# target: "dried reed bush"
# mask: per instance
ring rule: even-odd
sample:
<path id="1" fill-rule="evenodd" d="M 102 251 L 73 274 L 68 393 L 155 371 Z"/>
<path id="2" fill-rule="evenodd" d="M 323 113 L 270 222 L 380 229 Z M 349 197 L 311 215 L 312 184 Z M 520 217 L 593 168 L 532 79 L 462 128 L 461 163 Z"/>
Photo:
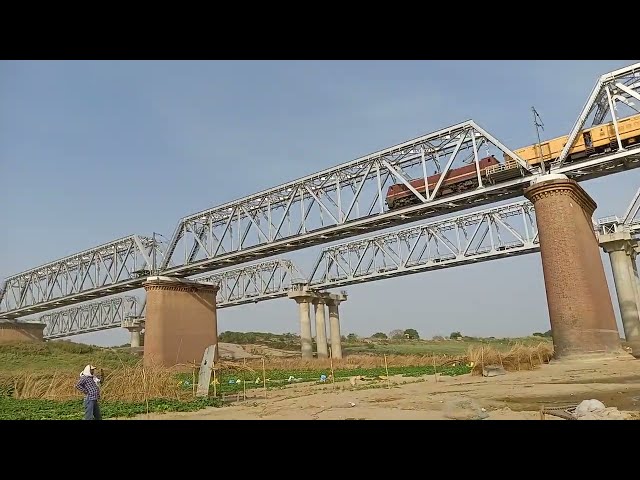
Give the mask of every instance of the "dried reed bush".
<path id="1" fill-rule="evenodd" d="M 101 396 L 102 400 L 115 401 L 142 402 L 154 398 L 188 399 L 193 397 L 193 389 L 185 389 L 177 378 L 178 373 L 192 372 L 195 377 L 196 384 L 199 365 L 178 365 L 173 368 L 155 367 L 144 367 L 142 361 L 132 365 L 122 365 L 110 371 L 104 370 L 104 377 L 101 382 Z M 23 373 L 0 378 L 0 386 L 15 398 L 22 399 L 36 398 L 62 401 L 83 398 L 82 394 L 75 387 L 80 375 L 67 372 L 54 372 L 52 373 Z M 255 375 L 256 370 L 247 365 L 240 363 L 225 361 L 218 361 L 215 365 L 216 374 L 245 371 Z"/>
<path id="2" fill-rule="evenodd" d="M 265 361 L 267 369 L 288 370 L 292 371 L 301 370 L 316 370 L 330 367 L 332 362 L 334 370 L 362 368 L 378 368 L 384 366 L 384 360 L 383 356 L 365 355 L 349 355 L 342 359 L 314 359 L 267 357 Z M 432 366 L 435 362 L 437 366 L 441 366 L 457 362 L 464 361 L 464 357 L 447 355 L 386 355 L 388 365 L 394 367 L 417 366 Z M 246 364 L 252 366 L 257 370 L 261 368 L 262 360 L 248 359 Z"/>
<path id="3" fill-rule="evenodd" d="M 482 367 L 488 365 L 500 365 L 507 371 L 532 370 L 544 363 L 548 363 L 553 354 L 553 347 L 551 344 L 542 342 L 534 346 L 529 346 L 518 343 L 514 344 L 508 352 L 502 352 L 490 346 L 473 346 L 469 347 L 466 357 L 467 362 L 473 362 L 472 374 L 477 375 L 482 375 Z"/>
<path id="4" fill-rule="evenodd" d="M 124 365 L 109 372 L 106 371 L 101 383 L 101 399 L 108 400 L 138 402 L 153 398 L 173 398 L 178 399 L 191 396 L 191 392 L 181 388 L 175 376 L 175 369 L 144 367 L 140 362 L 132 366 Z M 13 377 L 13 387 L 12 396 L 19 399 L 36 398 L 55 400 L 68 400 L 82 398 L 82 393 L 76 389 L 75 385 L 79 378 L 79 374 L 53 372 L 53 374 L 20 374 Z"/>

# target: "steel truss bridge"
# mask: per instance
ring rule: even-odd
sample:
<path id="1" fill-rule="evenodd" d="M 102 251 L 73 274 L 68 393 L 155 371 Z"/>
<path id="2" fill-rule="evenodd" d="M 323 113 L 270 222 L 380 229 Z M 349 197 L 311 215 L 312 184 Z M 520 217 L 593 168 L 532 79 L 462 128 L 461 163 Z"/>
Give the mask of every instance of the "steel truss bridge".
<path id="1" fill-rule="evenodd" d="M 222 308 L 285 297 L 293 284 L 302 282 L 318 290 L 339 287 L 428 271 L 538 252 L 539 248 L 538 232 L 533 204 L 527 200 L 414 226 L 393 232 L 380 234 L 323 249 L 308 277 L 291 260 L 280 259 L 247 265 L 208 276 L 200 276 L 193 280 L 217 284 L 219 288 L 217 298 L 218 308 Z M 52 339 L 118 327 L 125 318 L 145 318 L 145 301 L 129 295 L 115 297 L 44 314 L 38 320 L 46 323 L 45 338 Z M 627 228 L 636 235 L 640 230 L 640 220 L 636 219 L 640 205 L 639 188 L 623 218 L 607 217 L 594 224 L 594 231 L 597 235 Z"/>
<path id="2" fill-rule="evenodd" d="M 500 141 L 473 121 L 469 120 L 257 194 L 182 218 L 167 245 L 153 238 L 132 235 L 7 278 L 0 289 L 0 318 L 11 320 L 140 288 L 148 274 L 182 277 L 195 277 L 213 271 L 320 244 L 332 242 L 520 196 L 524 187 L 543 171 L 531 167 Z M 489 239 L 501 250 L 499 255 L 466 244 L 468 232 L 451 218 L 427 226 L 415 227 L 354 242 L 323 250 L 310 279 L 312 284 L 325 288 L 375 279 L 374 269 L 391 272 L 390 276 L 457 264 L 477 261 L 515 253 L 515 248 L 499 244 L 501 237 L 487 233 Z M 569 141 L 551 171 L 582 181 L 637 168 L 640 164 L 640 148 L 621 148 L 617 109 L 623 104 L 637 112 L 634 104 L 640 100 L 640 63 L 604 75 L 599 79 L 569 135 Z M 568 152 L 584 126 L 603 123 L 607 114 L 611 115 L 618 142 L 610 152 L 576 161 L 569 160 Z M 439 197 L 443 179 L 450 170 L 466 164 L 475 164 L 479 187 L 470 191 Z M 479 159 L 489 155 L 502 159 L 505 154 L 516 160 L 520 167 L 517 177 L 499 181 L 479 175 Z M 385 209 L 385 191 L 394 183 L 403 183 L 417 199 L 417 204 L 392 210 Z M 529 249 L 537 239 L 526 231 L 518 230 L 499 216 L 503 229 Z M 421 194 L 409 184 L 409 179 L 426 177 L 441 172 L 440 179 L 432 190 Z M 247 302 L 230 294 L 236 286 L 226 290 L 229 300 L 221 299 L 221 307 Z M 498 208 L 460 216 L 495 215 Z M 526 210 L 526 205 L 520 202 L 507 207 Z M 413 245 L 409 250 L 401 250 L 400 245 Z M 478 255 L 474 261 L 468 257 L 470 252 Z M 232 273 L 222 271 L 220 279 Z M 236 285 L 243 285 L 242 274 Z M 421 269 L 423 256 L 427 267 Z M 500 224 L 495 218 L 487 223 Z M 383 257 L 389 262 L 380 264 Z"/>

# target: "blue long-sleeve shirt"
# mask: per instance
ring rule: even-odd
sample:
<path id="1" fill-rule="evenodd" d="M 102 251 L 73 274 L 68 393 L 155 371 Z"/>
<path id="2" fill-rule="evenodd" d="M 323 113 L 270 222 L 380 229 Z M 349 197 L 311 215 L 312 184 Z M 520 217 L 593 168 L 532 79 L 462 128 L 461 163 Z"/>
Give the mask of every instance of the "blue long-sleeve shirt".
<path id="1" fill-rule="evenodd" d="M 81 376 L 79 380 L 76 385 L 76 388 L 84 394 L 87 400 L 96 400 L 100 399 L 100 392 L 98 387 L 93 377 L 91 376 Z"/>

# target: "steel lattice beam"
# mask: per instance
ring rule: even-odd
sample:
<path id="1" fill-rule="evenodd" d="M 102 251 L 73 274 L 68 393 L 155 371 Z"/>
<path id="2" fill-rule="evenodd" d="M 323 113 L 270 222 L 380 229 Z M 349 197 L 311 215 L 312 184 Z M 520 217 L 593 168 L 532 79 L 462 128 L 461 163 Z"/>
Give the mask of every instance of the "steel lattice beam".
<path id="1" fill-rule="evenodd" d="M 429 198 L 422 196 L 419 204 L 395 210 L 385 210 L 384 201 L 386 190 L 391 183 L 401 183 L 401 173 L 414 167 L 421 171 L 421 148 L 438 140 L 443 144 L 457 136 L 441 132 L 434 134 L 335 169 L 329 170 L 284 186 L 185 218 L 178 225 L 165 258 L 173 261 L 162 271 L 163 275 L 183 277 L 358 235 L 408 223 L 422 219 L 520 196 L 523 188 L 529 184 L 535 175 L 522 172 L 524 176 L 497 184 L 485 183 L 480 188 L 440 198 L 433 198 L 435 191 L 430 193 Z M 556 171 L 579 181 L 590 179 L 638 167 L 640 163 L 640 149 L 598 156 L 566 165 Z M 450 143 L 449 155 L 445 171 L 452 166 L 459 146 L 467 142 L 471 145 L 483 135 L 484 144 L 489 144 L 491 139 L 486 132 L 481 134 L 473 122 L 468 122 L 458 129 L 457 142 Z M 408 178 L 420 178 L 421 174 L 407 175 Z M 366 209 L 359 209 L 360 203 L 366 205 Z M 183 250 L 184 257 L 180 258 L 179 250 Z M 349 198 L 346 190 L 353 190 Z M 181 242 L 184 249 L 177 248 Z"/>
<path id="2" fill-rule="evenodd" d="M 569 152 L 590 116 L 592 116 L 591 126 L 602 124 L 608 112 L 611 115 L 615 130 L 618 131 L 616 110 L 619 103 L 625 104 L 637 112 L 640 105 L 640 62 L 627 67 L 610 72 L 601 76 L 596 83 L 588 99 L 569 134 L 567 141 L 557 161 L 558 165 L 562 166 L 566 160 Z"/>
<path id="3" fill-rule="evenodd" d="M 121 326 L 122 321 L 127 318 L 137 316 L 138 300 L 134 295 L 124 297 L 116 297 L 83 305 L 79 305 L 66 309 L 48 313 L 40 317 L 38 321 L 47 323 L 43 333 L 45 339 L 55 339 L 78 334 L 94 332 Z"/>
<path id="4" fill-rule="evenodd" d="M 120 239 L 7 278 L 0 304 L 0 317 L 12 319 L 85 301 L 95 298 L 137 288 L 153 269 L 154 259 L 162 260 L 162 253 L 158 243 L 150 238 L 134 235 Z"/>
<path id="5" fill-rule="evenodd" d="M 622 231 L 628 231 L 634 234 L 640 233 L 640 219 L 636 218 L 640 209 L 640 187 L 636 192 L 625 212 L 622 218 L 615 216 L 610 216 L 599 219 L 597 223 L 596 230 L 598 234 L 610 234 Z"/>
<path id="6" fill-rule="evenodd" d="M 311 274 L 310 285 L 316 288 L 329 288 L 377 280 L 384 278 L 410 274 L 539 251 L 538 237 L 533 206 L 528 200 L 426 224 L 329 247 L 323 250 Z"/>
<path id="7" fill-rule="evenodd" d="M 436 215 L 455 208 L 452 202 L 460 208 L 485 200 L 485 190 L 493 192 L 489 196 L 496 197 L 499 191 L 509 190 L 509 186 L 493 189 L 487 178 L 479 178 L 483 188 L 476 192 L 444 198 L 437 197 L 443 186 L 441 180 L 426 194 L 422 195 L 408 185 L 408 179 L 423 178 L 440 172 L 442 181 L 451 169 L 476 162 L 491 153 L 501 160 L 506 153 L 528 169 L 527 164 L 489 133 L 472 120 L 417 138 L 341 165 L 248 197 L 183 218 L 179 223 L 172 238 L 162 267 L 164 275 L 188 276 L 213 268 L 246 261 L 273 253 L 274 248 L 299 248 L 329 241 L 340 231 L 345 236 L 361 233 L 382 223 L 382 228 L 388 227 L 404 214 Z M 407 184 L 420 203 L 417 208 L 389 212 L 384 204 L 388 187 L 399 183 Z M 354 221 L 364 221 L 367 226 L 350 227 Z M 386 215 L 388 222 L 380 219 Z"/>
<path id="8" fill-rule="evenodd" d="M 249 303 L 285 296 L 291 285 L 292 281 L 301 280 L 306 282 L 306 278 L 291 260 L 280 259 L 247 266 L 205 277 L 196 278 L 192 280 L 214 283 L 219 286 L 217 301 L 220 308 Z"/>

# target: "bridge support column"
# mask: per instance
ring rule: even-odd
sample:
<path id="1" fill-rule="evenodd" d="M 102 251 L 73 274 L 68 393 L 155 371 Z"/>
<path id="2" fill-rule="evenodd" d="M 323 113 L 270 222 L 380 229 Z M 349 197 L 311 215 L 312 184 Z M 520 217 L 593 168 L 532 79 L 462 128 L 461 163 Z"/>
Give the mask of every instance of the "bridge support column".
<path id="1" fill-rule="evenodd" d="M 122 321 L 121 326 L 126 329 L 130 332 L 130 348 L 136 348 L 141 347 L 143 344 L 142 337 L 143 323 L 140 319 L 134 318 L 127 318 Z"/>
<path id="2" fill-rule="evenodd" d="M 638 284 L 634 270 L 635 241 L 627 230 L 613 233 L 600 235 L 599 241 L 604 251 L 609 254 L 620 313 L 626 340 L 629 344 L 637 344 L 637 346 L 631 345 L 636 354 L 640 345 L 640 317 L 638 305 Z"/>
<path id="3" fill-rule="evenodd" d="M 326 300 L 321 297 L 313 300 L 315 314 L 316 334 L 317 358 L 328 358 L 328 351 L 326 331 L 325 306 Z"/>
<path id="4" fill-rule="evenodd" d="M 329 312 L 330 324 L 331 356 L 335 359 L 343 359 L 341 344 L 340 319 L 339 314 L 339 305 L 342 301 L 346 301 L 346 293 L 342 293 L 341 295 L 331 295 L 327 303 Z"/>
<path id="5" fill-rule="evenodd" d="M 548 307 L 556 358 L 587 354 L 622 353 L 620 339 L 597 240 L 593 230 L 592 216 L 598 204 L 575 182 L 564 175 L 550 174 L 542 177 L 525 189 L 524 196 L 534 204 L 539 232 L 541 255 Z"/>
<path id="6" fill-rule="evenodd" d="M 313 357 L 312 336 L 310 314 L 311 297 L 302 297 L 296 298 L 299 308 L 300 335 L 301 341 L 301 355 L 303 359 L 312 359 Z"/>
<path id="7" fill-rule="evenodd" d="M 21 342 L 44 342 L 43 333 L 46 327 L 46 323 L 21 321 L 0 321 L 0 343 Z"/>
<path id="8" fill-rule="evenodd" d="M 145 338 L 144 361 L 145 366 L 157 365 L 166 367 L 194 362 L 199 364 L 206 348 L 210 345 L 218 345 L 217 324 L 216 297 L 218 286 L 168 277 L 148 277 L 144 285 L 146 292 Z M 214 361 L 218 359 L 217 347 Z"/>
<path id="9" fill-rule="evenodd" d="M 633 250 L 631 254 L 631 260 L 632 274 L 636 287 L 636 297 L 638 306 L 639 314 L 640 318 L 640 278 L 637 267 L 637 255 L 640 251 L 640 245 L 636 239 Z"/>

